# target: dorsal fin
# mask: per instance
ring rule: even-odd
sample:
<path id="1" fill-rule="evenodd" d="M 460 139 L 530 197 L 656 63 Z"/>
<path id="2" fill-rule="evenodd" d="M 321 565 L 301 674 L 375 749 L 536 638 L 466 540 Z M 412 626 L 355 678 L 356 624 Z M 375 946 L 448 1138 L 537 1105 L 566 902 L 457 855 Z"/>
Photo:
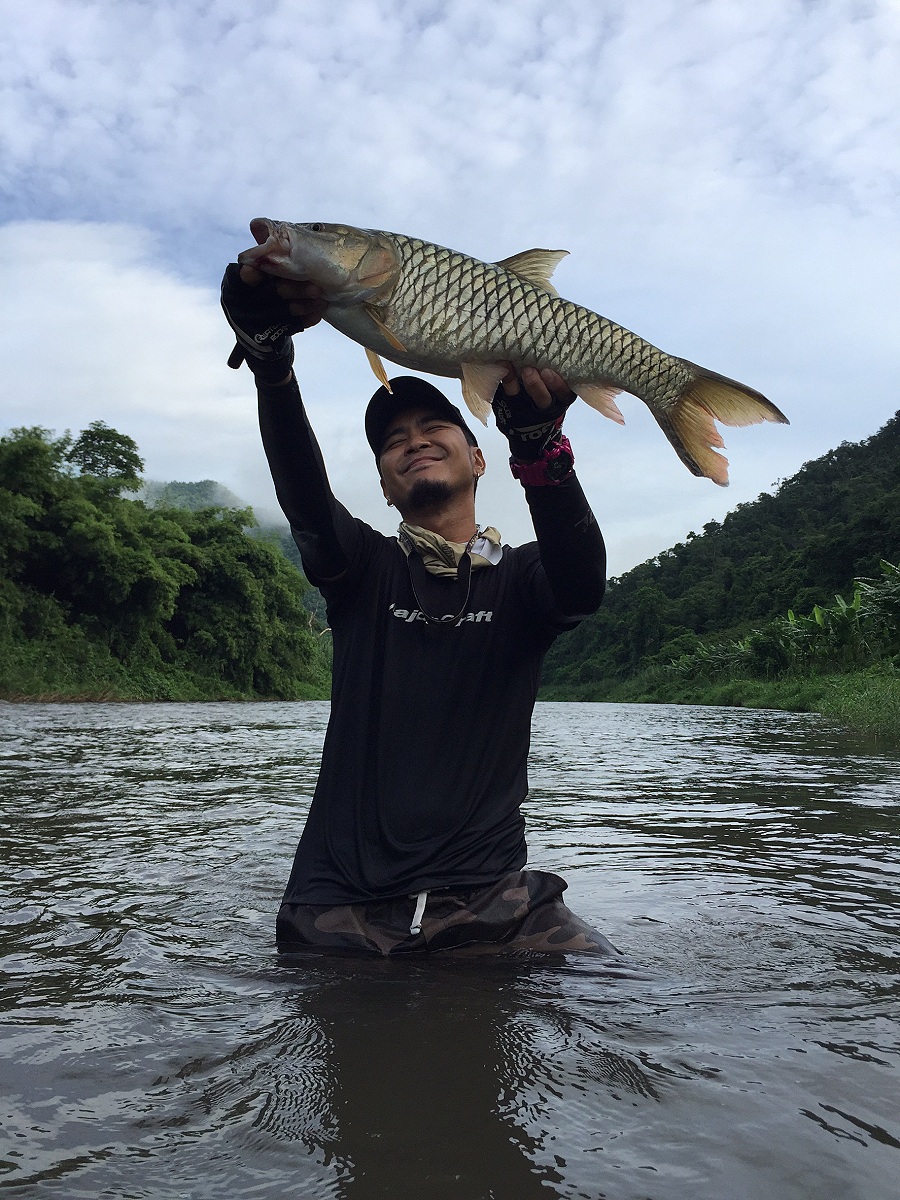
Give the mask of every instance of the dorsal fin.
<path id="1" fill-rule="evenodd" d="M 496 265 L 500 266 L 555 296 L 559 293 L 549 281 L 557 265 L 570 252 L 563 250 L 553 250 L 534 248 L 498 261 Z"/>

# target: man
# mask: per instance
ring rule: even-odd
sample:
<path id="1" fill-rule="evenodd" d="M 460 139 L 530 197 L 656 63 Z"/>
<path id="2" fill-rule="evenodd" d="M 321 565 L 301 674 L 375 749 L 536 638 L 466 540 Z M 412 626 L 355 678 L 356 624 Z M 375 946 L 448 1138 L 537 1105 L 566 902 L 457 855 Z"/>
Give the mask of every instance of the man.
<path id="1" fill-rule="evenodd" d="M 573 394 L 555 372 L 510 369 L 493 402 L 497 421 L 510 442 L 512 471 L 523 482 L 538 540 L 516 548 L 501 545 L 497 531 L 476 525 L 475 492 L 485 458 L 457 408 L 426 381 L 402 376 L 376 392 L 365 413 L 365 432 L 377 462 L 384 496 L 403 518 L 397 538 L 387 538 L 348 513 L 333 495 L 294 378 L 292 334 L 317 323 L 326 305 L 316 286 L 276 280 L 232 263 L 223 279 L 222 306 L 239 342 L 230 365 L 246 360 L 256 379 L 262 437 L 278 495 L 309 577 L 326 599 L 334 647 L 332 707 L 317 786 L 277 921 L 278 944 L 285 951 L 312 947 L 400 954 L 433 951 L 616 951 L 608 941 L 570 912 L 561 899 L 565 881 L 546 872 L 527 871 L 522 804 L 527 792 L 526 761 L 541 662 L 553 640 L 599 606 L 606 582 L 603 540 L 572 469 L 572 454 L 560 426 Z"/>

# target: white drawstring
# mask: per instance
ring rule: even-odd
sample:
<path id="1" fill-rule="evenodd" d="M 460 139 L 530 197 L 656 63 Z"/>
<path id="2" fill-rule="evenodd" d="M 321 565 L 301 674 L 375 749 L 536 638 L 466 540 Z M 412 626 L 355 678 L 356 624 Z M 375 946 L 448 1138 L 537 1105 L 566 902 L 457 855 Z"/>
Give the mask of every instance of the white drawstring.
<path id="1" fill-rule="evenodd" d="M 421 933 L 422 926 L 421 922 L 425 909 L 428 892 L 422 891 L 416 895 L 416 905 L 413 920 L 410 926 L 410 934 L 415 935 Z"/>

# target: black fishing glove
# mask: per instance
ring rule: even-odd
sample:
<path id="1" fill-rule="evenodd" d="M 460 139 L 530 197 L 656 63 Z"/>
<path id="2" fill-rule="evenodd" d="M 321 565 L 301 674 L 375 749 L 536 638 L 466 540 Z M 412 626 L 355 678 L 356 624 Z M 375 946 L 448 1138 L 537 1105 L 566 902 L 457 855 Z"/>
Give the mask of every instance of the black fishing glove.
<path id="1" fill-rule="evenodd" d="M 553 395 L 551 405 L 546 408 L 539 408 L 520 382 L 520 391 L 514 396 L 507 395 L 501 383 L 494 396 L 492 406 L 498 428 L 508 440 L 512 458 L 520 462 L 533 462 L 540 458 L 547 448 L 560 436 L 560 431 L 566 411 L 577 397 L 571 391 L 564 399 Z"/>
<path id="2" fill-rule="evenodd" d="M 245 284 L 240 277 L 240 266 L 236 263 L 230 263 L 222 280 L 221 303 L 225 316 L 236 336 L 237 343 L 228 360 L 228 365 L 236 370 L 244 360 L 259 382 L 274 384 L 283 381 L 290 373 L 294 359 L 293 334 L 301 331 L 308 323 L 290 313 L 289 303 L 277 294 L 275 277 L 267 276 L 257 285 Z"/>

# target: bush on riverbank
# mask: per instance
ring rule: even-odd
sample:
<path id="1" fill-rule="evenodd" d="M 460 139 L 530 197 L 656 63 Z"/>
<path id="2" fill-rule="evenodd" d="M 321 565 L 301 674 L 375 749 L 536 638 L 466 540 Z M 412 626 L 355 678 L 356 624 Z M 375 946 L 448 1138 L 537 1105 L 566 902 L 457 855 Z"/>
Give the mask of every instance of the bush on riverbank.
<path id="1" fill-rule="evenodd" d="M 25 642 L 0 639 L 0 699 L 11 701 L 182 701 L 249 700 L 264 698 L 257 692 L 244 690 L 219 677 L 206 676 L 171 663 L 154 666 L 117 660 L 106 648 L 90 641 L 76 628 L 55 637 Z M 320 680 L 296 681 L 288 694 L 271 697 L 278 699 L 319 699 L 327 697 L 327 676 L 323 673 Z"/>
<path id="2" fill-rule="evenodd" d="M 256 698 L 300 699 L 328 695 L 328 665 L 302 599 L 308 585 L 273 541 L 248 534 L 255 522 L 249 509 L 151 508 L 120 493 L 138 489 L 141 464 L 132 440 L 97 423 L 75 441 L 38 428 L 15 430 L 0 440 L 0 696 L 11 698 L 223 699 Z"/>
<path id="3" fill-rule="evenodd" d="M 768 679 L 840 673 L 900 662 L 900 568 L 882 560 L 880 579 L 856 579 L 851 602 L 838 595 L 831 606 L 815 605 L 811 613 L 797 616 L 791 609 L 785 617 L 779 617 L 735 640 L 698 642 L 672 661 L 668 669 L 686 678 L 715 680 L 734 675 Z"/>

